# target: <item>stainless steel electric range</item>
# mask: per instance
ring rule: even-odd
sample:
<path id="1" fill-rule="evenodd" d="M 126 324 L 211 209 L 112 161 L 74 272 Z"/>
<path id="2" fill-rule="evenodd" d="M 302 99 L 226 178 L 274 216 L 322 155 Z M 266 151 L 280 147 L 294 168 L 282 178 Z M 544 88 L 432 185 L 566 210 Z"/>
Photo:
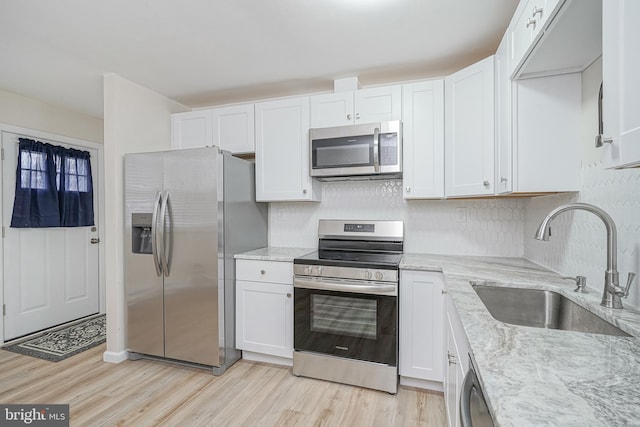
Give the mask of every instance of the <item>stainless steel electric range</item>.
<path id="1" fill-rule="evenodd" d="M 317 252 L 294 259 L 294 341 L 293 374 L 361 386 L 393 393 L 397 393 L 398 369 L 398 300 L 399 264 L 402 257 L 404 234 L 402 221 L 320 220 L 318 230 L 319 240 Z"/>

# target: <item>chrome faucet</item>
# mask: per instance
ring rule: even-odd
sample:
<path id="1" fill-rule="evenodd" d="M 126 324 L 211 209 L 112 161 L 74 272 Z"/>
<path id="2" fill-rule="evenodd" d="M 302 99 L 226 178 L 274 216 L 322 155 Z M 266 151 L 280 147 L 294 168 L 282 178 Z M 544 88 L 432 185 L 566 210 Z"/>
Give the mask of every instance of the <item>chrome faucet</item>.
<path id="1" fill-rule="evenodd" d="M 594 214 L 603 221 L 607 234 L 607 265 L 605 273 L 605 283 L 601 305 L 608 308 L 622 309 L 621 297 L 628 297 L 630 287 L 636 275 L 635 273 L 629 273 L 625 289 L 619 286 L 619 274 L 617 270 L 617 232 L 615 224 L 612 218 L 603 210 L 593 205 L 582 203 L 571 203 L 560 206 L 553 210 L 543 219 L 536 232 L 535 239 L 539 240 L 548 241 L 550 236 L 550 224 L 553 219 L 561 213 L 570 210 L 583 210 Z"/>

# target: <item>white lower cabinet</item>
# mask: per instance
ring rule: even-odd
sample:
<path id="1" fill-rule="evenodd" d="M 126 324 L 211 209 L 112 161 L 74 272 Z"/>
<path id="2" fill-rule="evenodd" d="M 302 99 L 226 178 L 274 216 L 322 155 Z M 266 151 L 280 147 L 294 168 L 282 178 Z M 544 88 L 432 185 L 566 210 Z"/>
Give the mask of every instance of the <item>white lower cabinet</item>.
<path id="1" fill-rule="evenodd" d="M 243 351 L 243 358 L 290 365 L 293 354 L 293 266 L 291 262 L 270 261 L 236 260 L 236 348 Z"/>
<path id="2" fill-rule="evenodd" d="M 444 319 L 444 296 L 443 292 L 444 282 L 442 273 L 422 271 L 402 270 L 400 278 L 399 303 L 399 371 L 401 384 L 437 390 L 442 390 L 443 373 Z"/>
<path id="3" fill-rule="evenodd" d="M 466 373 L 469 367 L 468 365 L 469 361 L 468 356 L 469 348 L 465 333 L 458 314 L 454 305 L 450 298 L 447 298 L 446 321 L 445 329 L 446 339 L 446 356 L 444 370 L 444 390 L 445 404 L 448 422 L 448 427 L 456 427 L 460 426 L 460 397 L 462 389 L 462 384 Z"/>

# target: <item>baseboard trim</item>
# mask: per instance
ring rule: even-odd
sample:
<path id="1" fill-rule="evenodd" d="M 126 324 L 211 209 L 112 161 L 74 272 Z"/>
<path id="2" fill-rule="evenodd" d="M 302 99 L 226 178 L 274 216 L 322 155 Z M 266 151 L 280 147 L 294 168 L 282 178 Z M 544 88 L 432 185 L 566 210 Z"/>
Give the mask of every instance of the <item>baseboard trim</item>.
<path id="1" fill-rule="evenodd" d="M 408 377 L 400 376 L 400 385 L 403 386 L 412 387 L 429 390 L 440 392 L 444 391 L 443 383 L 427 380 Z"/>
<path id="2" fill-rule="evenodd" d="M 290 367 L 293 363 L 293 359 L 283 357 L 264 354 L 247 351 L 242 351 L 242 359 L 246 360 L 281 365 Z"/>
<path id="3" fill-rule="evenodd" d="M 124 351 L 119 352 L 105 351 L 103 354 L 103 360 L 104 362 L 117 364 L 122 362 L 128 359 L 128 351 L 126 350 Z"/>

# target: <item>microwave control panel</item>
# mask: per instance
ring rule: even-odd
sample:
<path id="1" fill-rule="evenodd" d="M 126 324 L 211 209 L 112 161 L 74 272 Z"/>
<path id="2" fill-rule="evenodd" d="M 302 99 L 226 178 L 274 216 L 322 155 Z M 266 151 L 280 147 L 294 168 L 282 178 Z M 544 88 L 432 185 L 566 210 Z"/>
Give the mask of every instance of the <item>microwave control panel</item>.
<path id="1" fill-rule="evenodd" d="M 379 151 L 380 149 L 379 157 L 380 165 L 394 165 L 398 164 L 398 134 L 394 132 L 392 133 L 381 133 L 379 136 Z"/>

